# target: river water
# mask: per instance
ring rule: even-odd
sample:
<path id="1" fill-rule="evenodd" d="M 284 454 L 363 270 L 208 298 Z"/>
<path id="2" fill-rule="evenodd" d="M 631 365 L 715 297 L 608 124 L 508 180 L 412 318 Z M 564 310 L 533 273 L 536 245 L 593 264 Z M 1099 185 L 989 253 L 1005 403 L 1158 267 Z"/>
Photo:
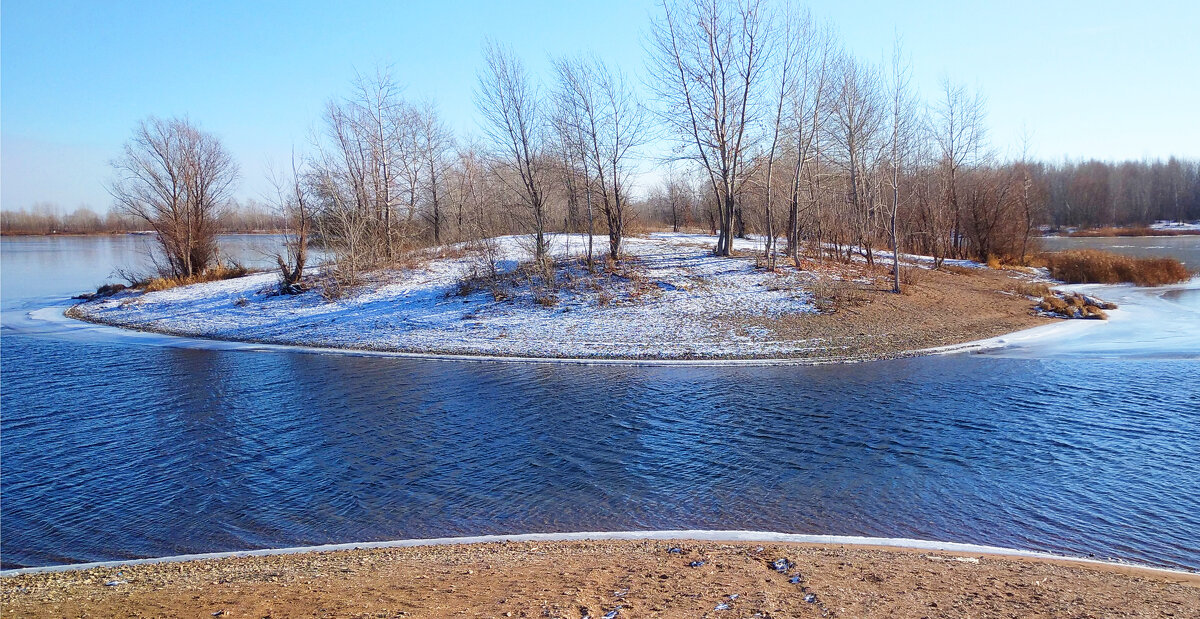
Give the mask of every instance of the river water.
<path id="1" fill-rule="evenodd" d="M 1200 558 L 1200 280 L 1167 290 L 1103 289 L 1123 305 L 1107 323 L 1077 321 L 993 351 L 847 365 L 754 367 L 603 366 L 447 361 L 293 351 L 123 332 L 62 319 L 69 295 L 93 288 L 120 266 L 137 263 L 149 239 L 134 237 L 9 239 L 0 242 L 0 560 L 4 568 L 294 545 L 501 533 L 674 529 L 738 529 L 916 538 L 975 543 L 1199 569 Z M 264 261 L 271 238 L 225 238 L 226 251 L 249 262 Z"/>

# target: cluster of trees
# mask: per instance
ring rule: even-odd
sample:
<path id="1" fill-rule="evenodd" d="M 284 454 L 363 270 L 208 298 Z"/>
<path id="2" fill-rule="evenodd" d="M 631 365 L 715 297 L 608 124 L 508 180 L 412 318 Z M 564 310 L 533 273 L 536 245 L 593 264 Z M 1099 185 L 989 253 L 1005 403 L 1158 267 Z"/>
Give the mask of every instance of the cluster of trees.
<path id="1" fill-rule="evenodd" d="M 448 129 L 432 102 L 410 102 L 387 72 L 357 78 L 351 96 L 329 102 L 311 151 L 274 179 L 279 192 L 270 205 L 294 235 L 279 263 L 289 283 L 302 277 L 305 243 L 316 238 L 348 273 L 397 263 L 416 248 L 514 233 L 526 235 L 536 261 L 545 262 L 551 232 L 588 232 L 587 263 L 594 261 L 593 235 L 605 235 L 607 258 L 620 260 L 622 239 L 634 216 L 673 228 L 707 228 L 717 237 L 714 252 L 728 257 L 738 236 L 763 234 L 768 269 L 782 256 L 800 265 L 802 255 L 849 260 L 857 253 L 874 263 L 880 250 L 921 252 L 937 258 L 1024 260 L 1039 224 L 1121 222 L 1138 218 L 1197 216 L 1197 166 L 1193 163 L 1051 166 L 1026 160 L 1001 161 L 988 143 L 983 97 L 947 79 L 929 102 L 917 97 L 899 40 L 886 63 L 878 64 L 853 56 L 842 47 L 831 28 L 792 4 L 780 6 L 761 0 L 664 0 L 648 40 L 646 101 L 623 72 L 592 56 L 553 58 L 553 77 L 540 82 L 507 46 L 486 43 L 475 96 L 484 131 L 481 139 L 461 140 Z M 236 167 L 215 138 L 184 121 L 151 119 L 139 127 L 115 166 L 121 176 L 110 188 L 123 212 L 151 222 L 179 274 L 204 266 L 214 222 L 236 176 Z M 643 148 L 654 139 L 671 145 L 670 154 L 657 160 L 663 180 L 635 202 L 632 179 L 639 163 L 654 159 Z M 899 290 L 899 263 L 893 263 L 895 289 Z"/>
<path id="2" fill-rule="evenodd" d="M 485 142 L 458 145 L 430 107 L 407 104 L 386 74 L 359 80 L 354 97 L 331 104 L 325 119 L 325 139 L 303 173 L 315 233 L 344 265 L 374 266 L 395 260 L 398 252 L 433 242 L 479 239 L 507 231 L 528 234 L 533 255 L 540 261 L 547 255 L 548 231 L 583 231 L 607 235 L 607 256 L 619 260 L 623 235 L 635 209 L 645 216 L 669 212 L 673 229 L 704 223 L 717 235 L 716 254 L 733 255 L 733 239 L 752 233 L 765 235 L 768 268 L 780 254 L 798 261 L 802 247 L 848 260 L 856 250 L 873 262 L 878 248 L 901 246 L 943 257 L 1016 257 L 1024 253 L 1039 216 L 1028 175 L 998 166 L 985 142 L 982 98 L 948 82 L 939 104 L 929 107 L 915 98 L 899 45 L 889 66 L 879 67 L 844 52 L 828 26 L 818 24 L 807 12 L 771 6 L 759 0 L 683 0 L 665 3 L 653 28 L 647 85 L 654 99 L 641 102 L 628 78 L 594 57 L 555 58 L 552 84 L 538 83 L 509 49 L 492 42 L 486 46 L 476 99 L 485 127 Z M 672 173 L 637 206 L 632 205 L 631 176 L 653 131 L 675 144 L 670 156 Z"/>
<path id="3" fill-rule="evenodd" d="M 1200 161 L 1183 160 L 1172 158 L 1167 161 L 1128 161 L 1116 163 L 1093 161 L 1055 165 L 1037 165 L 1034 170 L 1035 181 L 1044 200 L 1049 223 L 1055 226 L 1096 227 L 1144 225 L 1160 220 L 1189 221 L 1200 220 Z"/>
<path id="4" fill-rule="evenodd" d="M 533 255 L 540 262 L 548 256 L 551 231 L 603 231 L 608 237 L 607 254 L 618 259 L 631 201 L 630 179 L 635 152 L 647 137 L 646 113 L 626 76 L 593 57 L 565 58 L 555 60 L 557 84 L 548 89 L 536 83 L 512 51 L 496 43 L 487 44 L 477 90 L 477 105 L 485 123 L 485 142 L 460 143 L 446 127 L 432 104 L 414 105 L 401 97 L 399 89 L 386 72 L 357 80 L 353 97 L 330 103 L 322 123 L 324 131 L 315 153 L 290 179 L 289 200 L 279 205 L 296 214 L 301 201 L 307 199 L 306 215 L 314 233 L 343 268 L 354 270 L 394 263 L 405 251 L 433 244 L 485 239 L 504 232 L 528 234 Z M 586 256 L 590 264 L 595 248 L 589 243 Z"/>
<path id="5" fill-rule="evenodd" d="M 28 209 L 6 210 L 0 211 L 0 232 L 6 235 L 88 234 L 133 231 L 145 226 L 143 222 L 117 211 L 109 211 L 102 215 L 83 205 L 69 212 L 52 203 L 37 203 Z"/>
<path id="6" fill-rule="evenodd" d="M 873 263 L 877 248 L 897 248 L 946 257 L 1021 259 L 1040 218 L 1039 207 L 1027 166 L 1001 166 L 987 143 L 983 98 L 947 80 L 932 103 L 922 102 L 910 86 L 910 71 L 898 42 L 884 67 L 855 57 L 841 48 L 830 28 L 791 6 L 778 10 L 758 0 L 737 1 L 685 0 L 665 4 L 653 31 L 653 82 L 663 123 L 676 140 L 676 156 L 699 172 L 700 187 L 687 192 L 687 182 L 672 178 L 650 195 L 658 213 L 670 213 L 672 225 L 677 225 L 682 207 L 683 221 L 700 217 L 718 234 L 717 254 L 729 255 L 732 239 L 752 230 L 766 236 L 768 266 L 772 261 L 776 236 L 785 240 L 784 254 L 797 261 L 802 250 L 849 260 L 856 251 Z"/>

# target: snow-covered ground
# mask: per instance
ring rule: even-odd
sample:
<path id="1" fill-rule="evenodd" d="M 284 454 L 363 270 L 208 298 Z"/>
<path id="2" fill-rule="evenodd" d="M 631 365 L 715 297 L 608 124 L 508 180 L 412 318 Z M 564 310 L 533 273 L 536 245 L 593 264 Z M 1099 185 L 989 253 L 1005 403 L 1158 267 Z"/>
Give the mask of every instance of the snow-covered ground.
<path id="1" fill-rule="evenodd" d="M 1200 231 L 1200 221 L 1194 222 L 1180 222 L 1176 221 L 1160 220 L 1149 226 L 1153 229 L 1158 230 L 1187 231 Z"/>
<path id="2" fill-rule="evenodd" d="M 626 253 L 637 258 L 642 293 L 635 299 L 619 295 L 603 303 L 590 291 L 559 290 L 556 304 L 545 308 L 523 293 L 508 301 L 496 301 L 489 291 L 476 291 L 460 297 L 456 292 L 460 281 L 479 263 L 475 256 L 435 260 L 418 269 L 385 274 L 359 292 L 329 303 L 315 291 L 293 296 L 272 294 L 279 275 L 268 273 L 144 294 L 128 293 L 79 305 L 74 314 L 98 322 L 173 334 L 255 342 L 341 348 L 476 355 L 585 358 L 634 357 L 676 358 L 783 357 L 817 349 L 816 342 L 782 339 L 766 327 L 746 327 L 747 319 L 817 311 L 804 283 L 809 274 L 775 274 L 756 269 L 752 261 L 712 257 L 712 236 L 664 233 L 625 240 Z M 529 256 L 518 237 L 499 238 L 500 264 L 510 270 Z M 581 253 L 586 237 L 559 234 L 553 238 L 553 250 L 557 255 Z M 755 241 L 739 241 L 736 249 L 753 249 Z M 606 239 L 597 237 L 597 252 L 606 246 Z"/>

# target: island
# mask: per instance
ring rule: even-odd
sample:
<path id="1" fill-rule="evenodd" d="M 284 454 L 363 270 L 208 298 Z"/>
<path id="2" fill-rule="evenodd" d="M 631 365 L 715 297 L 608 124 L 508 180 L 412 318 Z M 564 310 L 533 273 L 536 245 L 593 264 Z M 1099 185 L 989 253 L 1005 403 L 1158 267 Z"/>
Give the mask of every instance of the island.
<path id="1" fill-rule="evenodd" d="M 281 294 L 276 271 L 149 292 L 126 290 L 80 303 L 67 312 L 71 317 L 98 323 L 166 334 L 246 342 L 429 355 L 586 360 L 786 360 L 794 362 L 837 362 L 898 357 L 970 342 L 1048 323 L 1051 315 L 1034 307 L 1046 291 L 1044 271 L 1017 268 L 994 269 L 966 260 L 949 260 L 934 269 L 932 259 L 914 256 L 905 258 L 903 293 L 892 293 L 890 261 L 808 261 L 767 270 L 757 263 L 762 241 L 738 240 L 734 247 L 742 254 L 728 259 L 712 255 L 712 236 L 663 232 L 631 237 L 624 242 L 627 258 L 588 269 L 581 259 L 566 259 L 581 250 L 585 235 L 558 235 L 552 244 L 558 254 L 552 287 L 521 276 L 530 256 L 521 236 L 494 239 L 495 276 L 484 276 L 491 263 L 465 244 L 434 249 L 417 266 L 371 272 L 335 299 L 315 287 L 296 294 Z"/>

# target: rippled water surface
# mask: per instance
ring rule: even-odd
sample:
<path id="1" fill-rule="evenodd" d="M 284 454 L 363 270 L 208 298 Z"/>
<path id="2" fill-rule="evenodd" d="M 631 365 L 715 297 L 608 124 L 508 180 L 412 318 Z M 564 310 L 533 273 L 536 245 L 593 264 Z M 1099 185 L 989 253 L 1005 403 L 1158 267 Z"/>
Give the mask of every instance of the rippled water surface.
<path id="1" fill-rule="evenodd" d="M 3 240 L 3 292 L 0 558 L 7 567 L 304 544 L 489 533 L 698 528 L 914 537 L 1119 558 L 1200 569 L 1200 364 L 1187 341 L 1172 354 L 1041 354 L 1027 346 L 1020 354 L 960 355 L 821 367 L 625 367 L 443 361 L 195 346 L 171 338 L 127 336 L 53 317 L 65 306 L 62 296 L 89 287 L 133 246 L 98 256 L 85 248 L 99 239 L 58 239 L 38 249 Z M 1180 287 L 1167 298 L 1200 325 L 1195 287 Z"/>

